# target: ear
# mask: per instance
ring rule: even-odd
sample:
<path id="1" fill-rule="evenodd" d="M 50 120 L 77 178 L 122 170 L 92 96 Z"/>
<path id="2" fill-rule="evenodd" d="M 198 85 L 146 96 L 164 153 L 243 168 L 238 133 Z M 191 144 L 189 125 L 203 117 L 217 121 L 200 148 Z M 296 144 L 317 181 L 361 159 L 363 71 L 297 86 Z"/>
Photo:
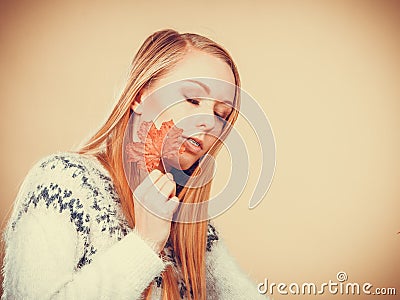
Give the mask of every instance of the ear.
<path id="1" fill-rule="evenodd" d="M 147 95 L 143 87 L 142 89 L 136 97 L 134 102 L 131 105 L 131 109 L 137 114 L 141 115 L 143 111 L 142 99 L 144 99 Z"/>
<path id="2" fill-rule="evenodd" d="M 142 105 L 136 100 L 131 104 L 131 108 L 135 113 L 136 114 L 141 115 L 143 110 L 142 107 Z"/>

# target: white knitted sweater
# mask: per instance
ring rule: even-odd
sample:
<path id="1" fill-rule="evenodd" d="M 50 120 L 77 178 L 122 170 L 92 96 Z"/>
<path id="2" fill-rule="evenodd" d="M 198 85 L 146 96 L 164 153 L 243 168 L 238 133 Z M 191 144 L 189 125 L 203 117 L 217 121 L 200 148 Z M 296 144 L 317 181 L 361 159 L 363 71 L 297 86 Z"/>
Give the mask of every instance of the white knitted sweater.
<path id="1" fill-rule="evenodd" d="M 3 237 L 5 242 L 5 255 L 2 271 L 4 275 L 2 300 L 13 299 L 141 299 L 141 294 L 149 284 L 153 285 L 153 299 L 160 299 L 162 286 L 161 274 L 167 265 L 172 265 L 179 270 L 169 240 L 162 255 L 158 255 L 128 224 L 122 213 L 119 200 L 107 170 L 94 157 L 68 153 L 61 153 L 44 158 L 32 168 L 21 187 Z M 209 221 L 208 226 L 206 258 L 207 299 L 267 299 L 257 292 L 256 286 L 240 268 L 228 252 L 213 225 Z M 183 299 L 186 286 L 181 278 L 177 283 Z"/>

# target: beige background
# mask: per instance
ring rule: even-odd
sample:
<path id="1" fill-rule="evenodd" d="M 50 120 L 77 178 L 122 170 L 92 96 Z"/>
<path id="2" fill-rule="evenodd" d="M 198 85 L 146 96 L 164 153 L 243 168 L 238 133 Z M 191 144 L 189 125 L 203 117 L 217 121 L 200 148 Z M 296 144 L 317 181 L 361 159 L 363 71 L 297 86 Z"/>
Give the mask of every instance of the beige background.
<path id="1" fill-rule="evenodd" d="M 163 4 L 152 1 L 92 1 L 2 1 L 0 5 L 0 116 L 2 146 L 0 182 L 2 228 L 23 177 L 36 160 L 53 152 L 74 149 L 101 125 L 110 111 L 122 86 L 131 58 L 145 38 L 155 30 L 168 28 L 205 34 L 224 45 L 236 60 L 242 77 L 243 88 L 259 101 L 269 118 L 276 138 L 277 158 L 276 171 L 270 190 L 261 204 L 254 210 L 247 209 L 248 198 L 255 183 L 258 164 L 254 135 L 248 138 L 254 170 L 248 187 L 239 201 L 228 211 L 216 219 L 230 249 L 244 270 L 258 283 L 266 278 L 274 282 L 320 283 L 335 280 L 337 271 L 346 271 L 351 282 L 370 282 L 377 287 L 396 287 L 400 294 L 400 202 L 400 134 L 400 1 L 274 1 L 233 4 L 229 1 L 204 1 L 192 4 L 187 1 Z M 315 298 L 343 299 L 347 297 L 323 295 Z M 241 119 L 237 127 L 245 131 L 245 123 Z M 276 300 L 291 297 L 274 294 Z M 385 295 L 382 299 L 395 299 Z"/>

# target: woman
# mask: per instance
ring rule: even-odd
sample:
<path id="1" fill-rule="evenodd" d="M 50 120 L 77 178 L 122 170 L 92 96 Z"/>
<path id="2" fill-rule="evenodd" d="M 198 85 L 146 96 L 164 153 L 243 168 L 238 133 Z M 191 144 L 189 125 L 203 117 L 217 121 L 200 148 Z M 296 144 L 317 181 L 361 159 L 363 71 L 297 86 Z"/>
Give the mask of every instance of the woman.
<path id="1" fill-rule="evenodd" d="M 21 187 L 4 235 L 6 250 L 3 266 L 4 278 L 2 299 L 255 299 L 264 299 L 257 291 L 256 286 L 240 270 L 228 253 L 214 226 L 204 218 L 204 210 L 192 215 L 192 221 L 179 222 L 180 205 L 204 203 L 210 198 L 210 180 L 204 180 L 212 158 L 216 155 L 238 114 L 240 80 L 235 64 L 229 55 L 223 48 L 207 38 L 194 34 L 180 34 L 172 30 L 163 30 L 155 33 L 146 39 L 133 60 L 127 83 L 116 106 L 105 124 L 78 153 L 65 153 L 49 156 L 33 167 Z M 165 124 L 173 124 L 182 138 L 176 140 L 174 155 L 157 157 L 149 164 L 145 135 L 137 127 L 139 123 L 154 125 L 150 131 L 157 135 Z M 164 109 L 165 94 L 156 93 L 164 86 L 169 86 L 172 93 L 180 93 L 186 100 Z M 207 94 L 207 97 L 188 97 L 187 93 L 196 93 Z M 180 180 L 183 171 L 190 179 Z"/>

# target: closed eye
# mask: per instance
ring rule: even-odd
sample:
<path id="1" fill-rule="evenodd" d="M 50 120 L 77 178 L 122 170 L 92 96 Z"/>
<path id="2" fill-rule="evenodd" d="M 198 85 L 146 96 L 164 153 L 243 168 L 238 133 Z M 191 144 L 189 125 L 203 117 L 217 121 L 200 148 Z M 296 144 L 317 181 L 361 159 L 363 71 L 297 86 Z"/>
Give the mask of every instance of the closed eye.
<path id="1" fill-rule="evenodd" d="M 226 121 L 227 116 L 225 114 L 221 114 L 216 112 L 213 113 L 218 117 L 219 117 L 220 120 L 224 122 Z"/>
<path id="2" fill-rule="evenodd" d="M 231 107 L 222 103 L 218 103 L 216 106 L 216 111 L 215 109 L 214 113 L 218 118 L 218 119 L 224 123 L 225 123 L 227 118 L 231 111 Z M 200 104 L 200 100 L 187 97 L 185 97 L 187 102 L 197 106 Z"/>
<path id="3" fill-rule="evenodd" d="M 186 102 L 187 100 L 190 104 L 191 103 L 195 105 L 199 105 L 200 101 L 199 103 L 199 100 L 194 99 L 190 98 L 186 98 Z"/>
<path id="4" fill-rule="evenodd" d="M 215 112 L 216 115 L 221 118 L 224 119 L 225 122 L 229 116 L 230 115 L 232 111 L 232 107 L 229 105 L 222 102 L 217 102 L 217 103 L 214 108 Z"/>

